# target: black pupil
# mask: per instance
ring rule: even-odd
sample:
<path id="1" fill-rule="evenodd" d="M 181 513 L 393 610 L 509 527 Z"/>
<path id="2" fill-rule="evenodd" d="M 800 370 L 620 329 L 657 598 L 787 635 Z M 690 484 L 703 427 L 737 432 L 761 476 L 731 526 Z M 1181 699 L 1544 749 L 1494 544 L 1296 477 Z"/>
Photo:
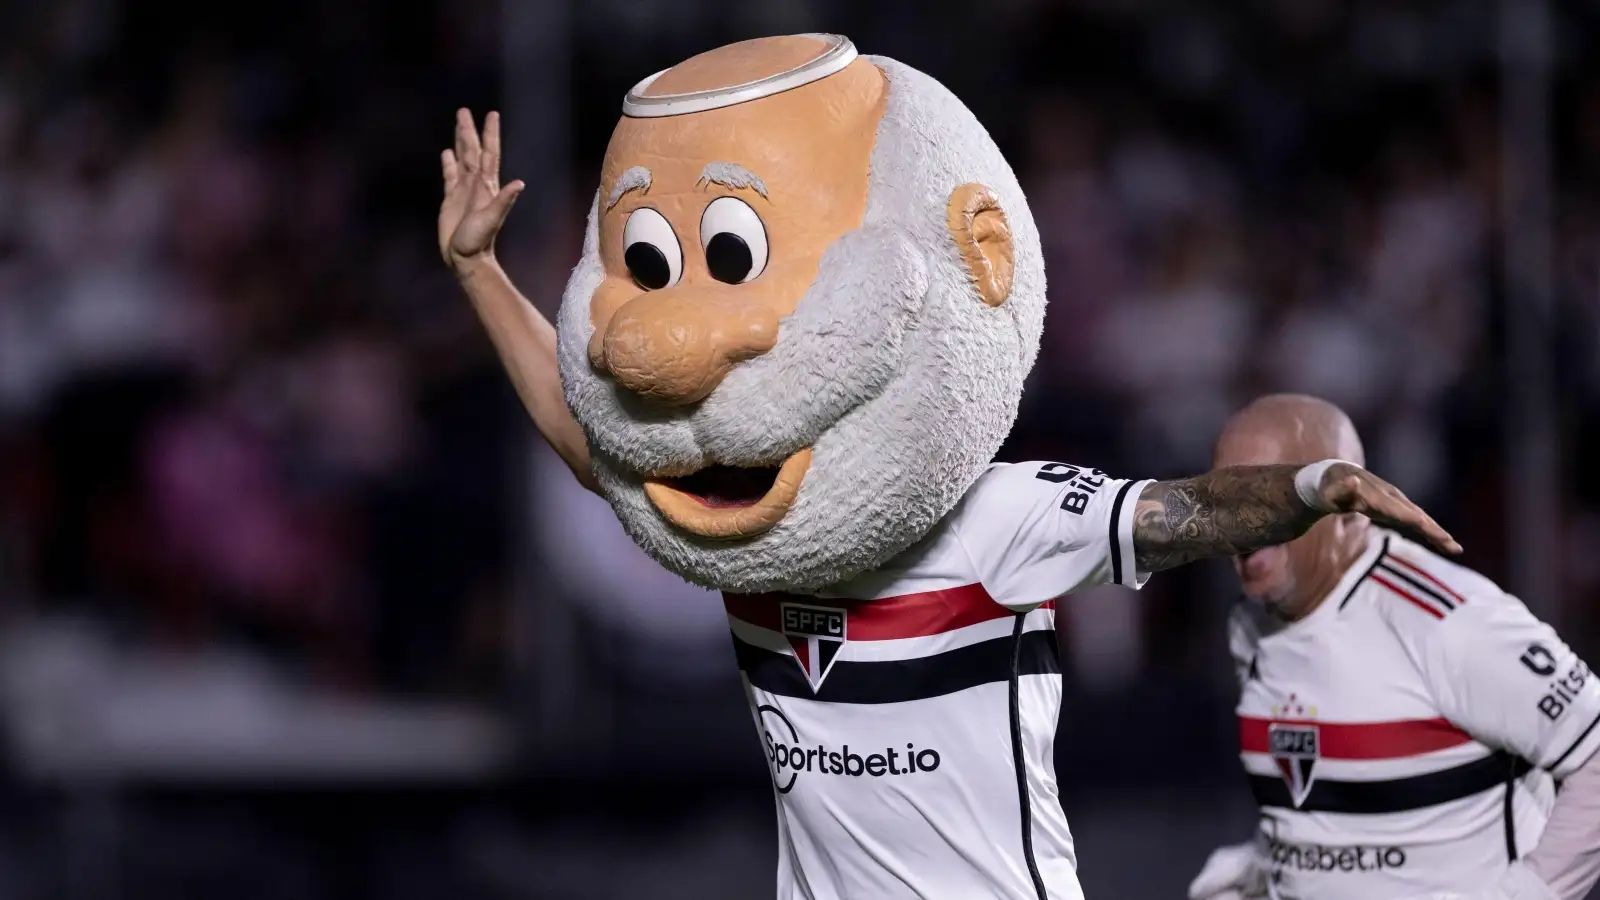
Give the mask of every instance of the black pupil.
<path id="1" fill-rule="evenodd" d="M 625 262 L 631 275 L 640 286 L 650 290 L 664 288 L 670 280 L 670 265 L 663 251 L 653 244 L 640 240 L 628 246 L 625 251 Z"/>
<path id="2" fill-rule="evenodd" d="M 727 283 L 741 283 L 754 266 L 751 251 L 743 239 L 731 232 L 719 232 L 713 236 L 706 248 L 706 258 L 709 272 L 716 280 Z"/>

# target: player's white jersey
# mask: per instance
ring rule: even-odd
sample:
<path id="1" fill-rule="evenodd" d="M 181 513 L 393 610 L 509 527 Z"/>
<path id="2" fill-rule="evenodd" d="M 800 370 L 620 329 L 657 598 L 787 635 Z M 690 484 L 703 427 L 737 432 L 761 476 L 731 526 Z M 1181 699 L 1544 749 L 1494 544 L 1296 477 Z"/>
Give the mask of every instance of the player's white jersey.
<path id="1" fill-rule="evenodd" d="M 782 900 L 895 900 L 901 898 L 1080 900 L 1073 842 L 1058 796 L 1052 755 L 1061 695 L 1054 627 L 1054 598 L 1078 588 L 1110 582 L 1139 587 L 1130 540 L 1134 505 L 1143 484 L 1110 479 L 1101 472 L 1058 463 L 992 465 L 952 512 L 922 541 L 877 570 L 814 596 L 726 596 L 726 604 L 740 667 L 774 781 L 780 840 L 777 896 Z"/>
<path id="2" fill-rule="evenodd" d="M 1539 840 L 1553 799 L 1553 783 L 1582 765 L 1600 746 L 1600 684 L 1553 630 L 1490 581 L 1392 533 L 1375 529 L 1370 546 L 1326 600 L 1304 619 L 1287 625 L 1271 621 L 1254 603 L 1241 603 L 1230 622 L 1232 651 L 1242 687 L 1238 709 L 1241 757 L 1261 812 L 1274 896 L 1283 900 L 1386 900 L 1437 890 L 1463 891 L 1490 883 Z"/>

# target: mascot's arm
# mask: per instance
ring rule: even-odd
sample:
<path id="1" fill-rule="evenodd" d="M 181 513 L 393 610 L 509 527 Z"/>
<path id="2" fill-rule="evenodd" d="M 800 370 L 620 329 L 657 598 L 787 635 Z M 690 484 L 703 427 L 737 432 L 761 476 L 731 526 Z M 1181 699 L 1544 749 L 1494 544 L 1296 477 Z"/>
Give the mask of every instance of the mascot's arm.
<path id="1" fill-rule="evenodd" d="M 1384 526 L 1415 530 L 1438 548 L 1456 554 L 1461 548 L 1432 518 L 1391 485 L 1358 466 L 1340 462 L 1335 464 L 1244 466 L 1222 468 L 1197 477 L 1148 484 L 1140 494 L 1134 514 L 1133 544 L 1136 563 L 1142 572 L 1154 572 L 1209 557 L 1230 556 L 1290 541 L 1305 533 L 1318 519 L 1331 514 L 1361 514 Z M 1318 477 L 1310 484 L 1295 482 L 1303 469 Z"/>
<path id="2" fill-rule="evenodd" d="M 524 405 L 544 438 L 565 462 L 584 486 L 596 491 L 585 436 L 565 403 L 558 369 L 556 329 L 515 287 L 494 256 L 494 241 L 524 183 L 517 181 L 502 188 L 499 184 L 500 134 L 498 114 L 491 112 L 487 117 L 481 142 L 470 112 L 458 111 L 454 147 L 442 154 L 445 196 L 441 206 L 438 229 L 441 254 L 468 295 Z"/>

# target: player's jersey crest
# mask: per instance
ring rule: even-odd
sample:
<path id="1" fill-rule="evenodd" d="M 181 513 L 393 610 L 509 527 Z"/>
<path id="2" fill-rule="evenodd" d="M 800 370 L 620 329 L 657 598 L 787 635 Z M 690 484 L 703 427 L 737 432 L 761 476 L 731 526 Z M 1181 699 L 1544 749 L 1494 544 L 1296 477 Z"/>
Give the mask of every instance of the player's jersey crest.
<path id="1" fill-rule="evenodd" d="M 1270 754 L 1277 765 L 1288 788 L 1294 807 L 1299 808 L 1309 795 L 1315 780 L 1315 769 L 1319 754 L 1319 728 L 1314 724 L 1272 723 L 1268 729 Z"/>
<path id="2" fill-rule="evenodd" d="M 818 690 L 846 640 L 847 616 L 843 609 L 784 602 L 781 606 L 781 627 L 813 692 Z"/>

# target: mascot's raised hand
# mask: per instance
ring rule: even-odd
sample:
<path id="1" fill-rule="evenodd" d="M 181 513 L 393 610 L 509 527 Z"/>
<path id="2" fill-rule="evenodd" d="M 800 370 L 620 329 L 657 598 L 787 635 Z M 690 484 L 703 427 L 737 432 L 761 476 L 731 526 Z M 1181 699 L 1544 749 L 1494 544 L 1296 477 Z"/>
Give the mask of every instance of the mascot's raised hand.
<path id="1" fill-rule="evenodd" d="M 454 148 L 443 151 L 441 158 L 445 194 L 438 220 L 438 237 L 441 254 L 448 265 L 457 272 L 472 263 L 493 260 L 494 241 L 517 197 L 525 187 L 522 181 L 514 181 L 502 188 L 499 183 L 500 145 L 500 118 L 497 112 L 488 113 L 481 141 L 470 111 L 458 110 Z"/>
<path id="2" fill-rule="evenodd" d="M 444 192 L 438 219 L 439 252 L 473 303 L 521 399 L 545 439 L 587 488 L 596 489 L 584 435 L 568 410 L 556 370 L 556 332 L 550 323 L 515 289 L 495 256 L 495 241 L 525 183 L 518 180 L 502 187 L 499 182 L 501 150 L 499 113 L 489 112 L 481 139 L 469 110 L 457 111 L 453 147 L 440 153 Z"/>

